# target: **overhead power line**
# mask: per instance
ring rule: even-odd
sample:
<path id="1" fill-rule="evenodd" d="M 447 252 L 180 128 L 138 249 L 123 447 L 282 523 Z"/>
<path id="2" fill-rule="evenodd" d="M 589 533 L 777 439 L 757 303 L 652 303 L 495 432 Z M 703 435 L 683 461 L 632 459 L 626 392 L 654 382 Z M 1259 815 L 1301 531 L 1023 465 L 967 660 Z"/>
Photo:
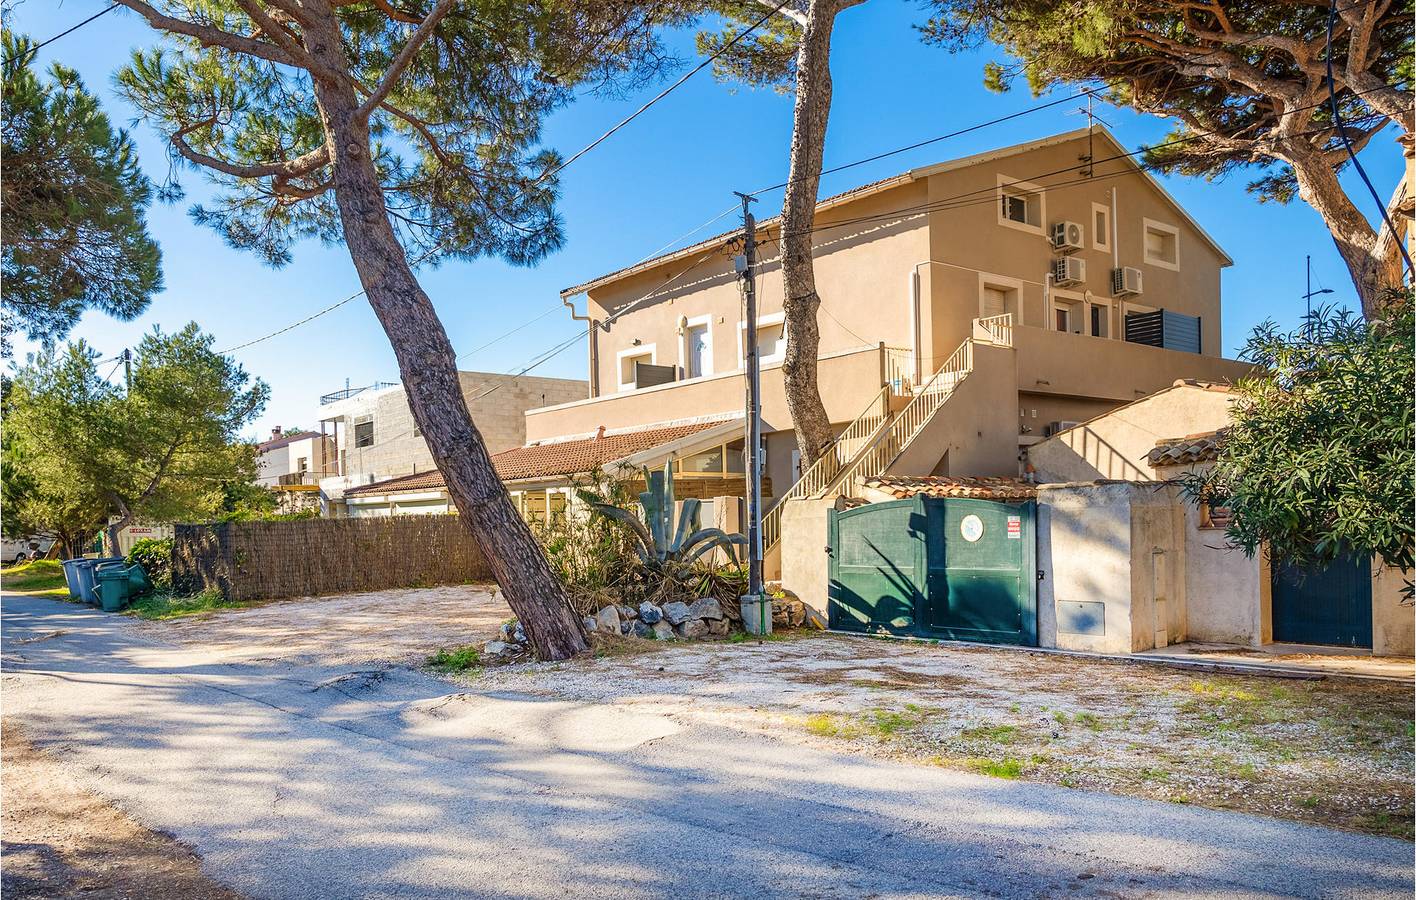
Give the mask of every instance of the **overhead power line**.
<path id="1" fill-rule="evenodd" d="M 2 63 L 7 66 L 17 62 L 27 62 L 42 48 L 74 32 L 120 6 L 116 2 L 65 30 L 31 46 L 26 54 L 21 54 L 26 58 L 22 60 L 14 57 L 5 59 Z"/>
<path id="2" fill-rule="evenodd" d="M 533 187 L 561 172 L 674 91 L 782 9 L 791 0 L 783 0 L 777 6 L 740 31 L 726 44 L 717 50 L 702 62 L 570 157 L 544 172 L 531 183 Z M 260 337 L 219 352 L 223 354 L 237 351 L 265 341 L 301 326 L 365 295 L 365 290 L 359 291 L 299 321 Z M 443 241 L 428 250 L 410 265 L 415 268 L 435 254 L 442 251 L 449 241 Z"/>

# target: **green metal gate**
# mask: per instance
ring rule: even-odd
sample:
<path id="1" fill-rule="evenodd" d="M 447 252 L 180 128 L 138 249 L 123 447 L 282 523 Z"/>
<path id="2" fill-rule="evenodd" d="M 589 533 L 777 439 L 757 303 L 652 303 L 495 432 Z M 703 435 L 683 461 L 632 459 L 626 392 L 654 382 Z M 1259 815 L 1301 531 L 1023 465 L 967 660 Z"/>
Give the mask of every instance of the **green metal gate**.
<path id="1" fill-rule="evenodd" d="M 1272 608 L 1273 639 L 1278 642 L 1306 643 L 1370 648 L 1372 644 L 1372 592 L 1370 559 L 1359 555 L 1348 555 L 1339 558 L 1324 569 L 1305 571 L 1289 565 L 1275 566 L 1273 575 Z"/>
<path id="2" fill-rule="evenodd" d="M 830 513 L 828 522 L 830 563 L 829 618 L 831 628 L 961 640 L 1036 645 L 1035 503 L 1009 504 L 990 501 L 917 497 L 913 499 L 876 504 Z"/>
<path id="3" fill-rule="evenodd" d="M 925 514 L 920 498 L 864 506 L 828 514 L 829 592 L 828 620 L 832 629 L 899 634 L 915 634 L 915 612 L 922 604 Z"/>

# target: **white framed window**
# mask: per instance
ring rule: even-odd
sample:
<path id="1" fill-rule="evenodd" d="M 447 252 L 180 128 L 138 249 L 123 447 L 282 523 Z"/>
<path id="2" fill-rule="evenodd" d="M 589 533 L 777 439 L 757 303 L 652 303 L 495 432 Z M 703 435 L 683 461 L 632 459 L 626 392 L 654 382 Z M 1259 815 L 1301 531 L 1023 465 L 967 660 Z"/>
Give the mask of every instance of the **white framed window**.
<path id="1" fill-rule="evenodd" d="M 1086 304 L 1080 296 L 1054 290 L 1051 297 L 1051 307 L 1048 326 L 1054 331 L 1078 334 L 1086 333 L 1085 308 Z"/>
<path id="2" fill-rule="evenodd" d="M 711 327 L 712 315 L 704 315 L 687 319 L 680 336 L 680 364 L 683 379 L 697 378 L 713 374 L 713 351 Z"/>
<path id="3" fill-rule="evenodd" d="M 1111 252 L 1111 208 L 1105 204 L 1093 202 L 1091 206 L 1091 225 L 1093 236 L 1092 245 L 1095 250 L 1106 252 Z"/>
<path id="4" fill-rule="evenodd" d="M 1178 245 L 1178 229 L 1173 225 L 1144 217 L 1143 222 L 1144 260 L 1148 264 L 1172 270 L 1179 270 Z"/>
<path id="5" fill-rule="evenodd" d="M 758 359 L 760 364 L 768 364 L 782 361 L 785 355 L 786 339 L 785 312 L 780 312 L 759 317 L 757 325 Z M 746 359 L 746 322 L 739 322 L 738 362 L 745 367 Z"/>
<path id="6" fill-rule="evenodd" d="M 1087 305 L 1087 323 L 1086 333 L 1095 337 L 1110 338 L 1114 335 L 1113 312 L 1111 300 L 1096 297 L 1092 297 Z"/>
<path id="7" fill-rule="evenodd" d="M 1040 235 L 1044 234 L 1043 224 L 1046 220 L 1045 193 L 1040 186 L 1001 175 L 997 175 L 997 193 L 998 223 L 1004 226 Z"/>
<path id="8" fill-rule="evenodd" d="M 987 273 L 979 273 L 979 317 L 984 318 L 1011 313 L 1014 318 L 1013 325 L 1022 325 L 1022 294 L 1024 282 L 1019 279 Z"/>
<path id="9" fill-rule="evenodd" d="M 655 344 L 629 347 L 616 353 L 618 381 L 618 388 L 620 392 L 635 390 L 638 386 L 634 368 L 637 363 L 651 364 L 657 364 L 657 353 Z"/>

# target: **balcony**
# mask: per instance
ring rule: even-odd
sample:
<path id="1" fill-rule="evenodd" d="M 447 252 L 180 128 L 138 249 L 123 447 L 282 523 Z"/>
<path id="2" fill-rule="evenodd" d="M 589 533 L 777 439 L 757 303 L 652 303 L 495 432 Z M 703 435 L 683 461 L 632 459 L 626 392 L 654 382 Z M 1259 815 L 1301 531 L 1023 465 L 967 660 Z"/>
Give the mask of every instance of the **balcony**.
<path id="1" fill-rule="evenodd" d="M 639 427 L 656 423 L 743 415 L 745 394 L 742 370 L 655 385 L 526 412 L 527 442 L 534 442 L 556 437 L 594 434 L 601 425 L 610 430 Z M 878 345 L 855 348 L 823 356 L 818 363 L 818 382 L 829 419 L 834 422 L 850 422 L 889 379 L 906 379 L 913 366 L 907 352 Z M 786 402 L 781 362 L 763 365 L 761 377 L 764 432 L 793 428 Z"/>
<path id="2" fill-rule="evenodd" d="M 319 480 L 322 474 L 306 471 L 301 472 L 282 474 L 277 477 L 274 487 L 279 490 L 304 490 L 317 491 Z"/>
<path id="3" fill-rule="evenodd" d="M 1231 382 L 1247 374 L 1252 366 L 1238 361 L 1138 342 L 1062 332 L 1027 326 L 1016 326 L 1013 330 L 1017 354 L 1018 388 L 1021 392 L 1062 395 L 1128 402 L 1171 385 L 1179 378 L 1218 382 Z"/>
<path id="4" fill-rule="evenodd" d="M 370 385 L 359 387 L 351 387 L 323 395 L 319 399 L 320 405 L 325 405 L 349 398 L 365 391 L 380 390 L 398 385 L 394 382 L 376 382 Z"/>

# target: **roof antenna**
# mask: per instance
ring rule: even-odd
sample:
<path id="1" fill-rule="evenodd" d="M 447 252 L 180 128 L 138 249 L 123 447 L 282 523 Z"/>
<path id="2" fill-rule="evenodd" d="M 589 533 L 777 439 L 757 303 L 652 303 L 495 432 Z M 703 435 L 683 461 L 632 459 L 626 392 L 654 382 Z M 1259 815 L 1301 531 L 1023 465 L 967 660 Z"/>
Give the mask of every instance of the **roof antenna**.
<path id="1" fill-rule="evenodd" d="M 1078 158 L 1086 164 L 1082 172 L 1085 177 L 1090 178 L 1095 174 L 1092 164 L 1094 156 L 1093 134 L 1096 123 L 1099 122 L 1110 127 L 1110 123 L 1095 113 L 1093 109 L 1095 94 L 1091 88 L 1084 88 L 1083 92 L 1086 97 L 1087 102 L 1085 107 L 1078 107 L 1076 112 L 1086 115 L 1088 122 L 1088 153 Z"/>

